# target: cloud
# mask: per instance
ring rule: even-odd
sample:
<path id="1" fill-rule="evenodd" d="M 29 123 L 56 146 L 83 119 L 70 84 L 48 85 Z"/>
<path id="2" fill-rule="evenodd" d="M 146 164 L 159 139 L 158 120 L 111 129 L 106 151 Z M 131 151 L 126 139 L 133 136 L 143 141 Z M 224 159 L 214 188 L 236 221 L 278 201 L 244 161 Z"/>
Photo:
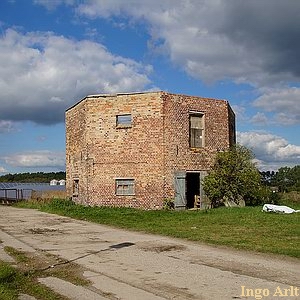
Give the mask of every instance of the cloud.
<path id="1" fill-rule="evenodd" d="M 7 170 L 3 167 L 0 166 L 0 173 L 7 173 Z"/>
<path id="2" fill-rule="evenodd" d="M 255 125 L 265 125 L 269 124 L 270 121 L 268 117 L 263 113 L 261 112 L 259 112 L 255 114 L 251 119 L 251 123 L 253 123 Z"/>
<path id="3" fill-rule="evenodd" d="M 299 164 L 300 156 L 300 146 L 290 144 L 283 138 L 269 133 L 263 132 L 258 132 L 253 131 L 249 132 L 237 132 L 237 141 L 242 145 L 253 151 L 257 162 L 260 169 L 264 169 L 275 170 L 279 167 L 283 165 L 289 166 L 293 166 Z"/>
<path id="4" fill-rule="evenodd" d="M 0 120 L 0 134 L 3 133 L 9 133 L 17 130 L 16 129 L 14 122 L 7 120 Z"/>
<path id="5" fill-rule="evenodd" d="M 64 121 L 64 110 L 88 94 L 140 91 L 145 89 L 150 82 L 148 75 L 151 71 L 151 66 L 145 66 L 133 60 L 113 55 L 101 44 L 85 40 L 77 41 L 50 33 L 34 32 L 23 34 L 9 28 L 0 40 L 0 88 L 1 92 L 0 105 L 0 119 L 17 121 L 28 120 L 43 124 L 52 124 Z"/>
<path id="6" fill-rule="evenodd" d="M 300 104 L 299 106 L 300 98 L 300 88 L 296 87 L 285 87 L 283 88 L 273 88 L 263 89 L 263 94 L 254 101 L 253 104 L 256 107 L 264 109 L 266 111 L 275 113 L 275 122 L 285 125 L 300 124 Z"/>
<path id="7" fill-rule="evenodd" d="M 77 5 L 77 12 L 89 18 L 108 18 L 112 16 L 117 16 L 121 17 L 128 16 L 138 22 L 146 20 L 149 25 L 149 32 L 153 40 L 150 44 L 162 48 L 172 61 L 194 77 L 209 82 L 220 80 L 232 80 L 236 82 L 246 82 L 256 86 L 263 86 L 267 84 L 300 79 L 300 65 L 296 63 L 300 52 L 300 41 L 298 37 L 300 28 L 300 3 L 294 0 L 278 1 L 269 0 L 261 1 L 234 1 L 206 0 L 198 1 L 182 0 L 162 1 L 158 3 L 154 1 L 131 0 L 129 5 L 127 1 L 120 0 L 108 1 L 91 0 Z"/>
<path id="8" fill-rule="evenodd" d="M 76 0 L 33 0 L 33 3 L 36 4 L 41 5 L 45 7 L 49 10 L 53 10 L 57 7 L 63 4 L 68 5 L 70 5 L 75 4 Z"/>
<path id="9" fill-rule="evenodd" d="M 287 87 L 291 82 L 299 82 L 300 74 L 300 64 L 297 63 L 300 51 L 300 41 L 299 37 L 300 27 L 300 2 L 292 0 L 280 1 L 266 0 L 262 1 L 210 0 L 172 0 L 158 1 L 134 0 L 129 1 L 117 0 L 112 1 L 90 0 L 81 2 L 73 1 L 73 5 L 78 15 L 91 19 L 100 18 L 105 18 L 115 23 L 119 21 L 122 26 L 132 26 L 133 22 L 144 24 L 150 33 L 149 50 L 167 56 L 171 62 L 194 78 L 209 83 L 229 80 L 238 83 L 245 83 L 257 89 L 261 96 L 255 100 L 255 106 L 269 112 L 274 112 L 273 119 L 267 122 L 285 125 L 299 124 L 299 88 Z M 266 115 L 262 111 L 251 120 L 266 123 Z M 73 0 L 60 0 L 56 3 L 71 5 Z M 40 0 L 44 5 L 49 1 Z"/>
<path id="10" fill-rule="evenodd" d="M 8 156 L 2 157 L 6 164 L 14 167 L 31 168 L 48 167 L 65 169 L 65 154 L 60 152 L 53 152 L 46 150 L 42 150 L 38 151 L 27 152 L 14 154 Z"/>

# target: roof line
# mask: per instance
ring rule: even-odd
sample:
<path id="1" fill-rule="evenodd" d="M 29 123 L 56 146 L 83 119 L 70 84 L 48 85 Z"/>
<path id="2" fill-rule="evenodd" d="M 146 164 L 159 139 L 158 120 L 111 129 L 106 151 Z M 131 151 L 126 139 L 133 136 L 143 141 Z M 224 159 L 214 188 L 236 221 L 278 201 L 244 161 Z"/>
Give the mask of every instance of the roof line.
<path id="1" fill-rule="evenodd" d="M 99 98 L 103 97 L 103 98 L 107 97 L 111 97 L 125 95 L 145 94 L 148 93 L 161 93 L 165 91 L 159 90 L 155 91 L 149 91 L 137 92 L 119 93 L 114 93 L 108 94 L 110 93 L 100 94 L 91 94 L 86 96 L 78 101 L 68 108 L 65 110 L 67 111 L 78 105 L 78 104 L 86 99 L 91 98 Z"/>
<path id="2" fill-rule="evenodd" d="M 151 93 L 155 93 L 164 92 L 160 90 L 156 90 L 158 91 L 148 91 L 134 92 L 130 92 L 124 93 L 126 92 L 120 93 L 114 93 L 108 94 L 110 93 L 104 94 L 94 94 L 88 95 L 84 98 L 99 97 L 109 97 L 123 95 L 129 95 L 142 94 Z"/>
<path id="3" fill-rule="evenodd" d="M 230 107 L 229 101 L 224 99 L 218 99 L 214 98 L 204 97 L 189 95 L 172 93 L 160 90 L 156 90 L 158 91 L 148 91 L 136 92 L 118 93 L 114 93 L 108 94 L 110 93 L 96 94 L 91 94 L 86 96 L 78 101 L 73 105 L 67 109 L 66 108 L 66 112 L 73 108 L 83 101 L 90 98 L 99 98 L 104 97 L 102 98 L 111 97 L 115 97 L 125 95 L 135 95 L 139 94 L 158 93 L 165 93 L 165 94 L 181 96 L 196 97 L 201 98 L 209 100 L 219 101 L 226 102 Z"/>

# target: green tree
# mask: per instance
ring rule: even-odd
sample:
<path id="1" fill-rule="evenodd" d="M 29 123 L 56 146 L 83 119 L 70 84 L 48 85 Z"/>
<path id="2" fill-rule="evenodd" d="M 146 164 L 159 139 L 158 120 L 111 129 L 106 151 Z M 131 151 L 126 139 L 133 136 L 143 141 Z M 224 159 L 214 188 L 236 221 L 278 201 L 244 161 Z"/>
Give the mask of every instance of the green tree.
<path id="1" fill-rule="evenodd" d="M 267 186 L 270 186 L 271 185 L 275 175 L 275 171 L 260 171 L 262 183 Z"/>
<path id="2" fill-rule="evenodd" d="M 245 147 L 237 144 L 226 151 L 217 153 L 214 166 L 207 176 L 203 179 L 203 187 L 206 194 L 210 200 L 213 207 L 219 206 L 229 201 L 240 205 L 244 200 L 246 205 L 254 205 L 263 200 L 261 197 L 265 198 L 267 193 L 266 194 L 261 183 L 261 176 L 255 165 L 252 161 L 253 155 L 251 151 Z"/>
<path id="3" fill-rule="evenodd" d="M 298 165 L 292 168 L 288 167 L 283 167 L 278 170 L 272 179 L 271 183 L 275 186 L 277 186 L 278 187 L 280 192 L 299 191 L 300 191 L 300 166 Z"/>
<path id="4" fill-rule="evenodd" d="M 58 172 L 52 172 L 46 173 L 42 172 L 32 173 L 24 173 L 8 174 L 0 176 L 0 182 L 25 182 L 29 183 L 36 182 L 50 182 L 50 180 L 55 179 L 59 180 L 61 179 L 65 179 L 66 177 L 66 173 L 62 171 Z"/>

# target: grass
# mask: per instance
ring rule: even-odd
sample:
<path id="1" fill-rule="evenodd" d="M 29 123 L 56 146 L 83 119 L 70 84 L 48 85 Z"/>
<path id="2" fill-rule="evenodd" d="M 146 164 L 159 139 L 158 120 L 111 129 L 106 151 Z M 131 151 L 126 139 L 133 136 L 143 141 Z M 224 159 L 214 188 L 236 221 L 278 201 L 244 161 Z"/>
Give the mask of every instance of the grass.
<path id="1" fill-rule="evenodd" d="M 300 229 L 299 225 L 300 217 L 300 213 L 296 214 L 280 214 L 266 213 L 262 212 L 262 207 L 226 208 L 211 209 L 206 211 L 194 210 L 183 211 L 165 210 L 147 211 L 128 208 L 94 207 L 88 207 L 74 204 L 72 201 L 55 199 L 50 202 L 46 203 L 31 202 L 19 203 L 18 207 L 36 208 L 46 212 L 67 216 L 74 218 L 131 230 L 157 234 L 217 245 L 229 246 L 234 248 L 269 253 L 280 254 L 300 258 Z M 300 209 L 300 202 L 293 202 L 293 208 Z"/>
<path id="2" fill-rule="evenodd" d="M 57 263 L 58 258 L 52 255 L 43 253 L 43 252 L 36 254 L 30 254 L 22 252 L 11 247 L 4 247 L 4 250 L 16 260 L 14 266 L 6 262 L 0 261 L 0 300 L 14 300 L 18 299 L 19 294 L 22 293 L 34 296 L 36 299 L 47 300 L 62 300 L 66 298 L 54 292 L 50 289 L 38 282 L 38 278 L 49 276 L 54 276 L 68 281 L 78 285 L 87 285 L 88 281 L 82 278 L 80 267 L 73 263 L 70 263 L 57 266 L 54 268 L 47 268 L 47 266 Z"/>
<path id="3" fill-rule="evenodd" d="M 34 296 L 38 299 L 49 300 L 53 300 L 64 299 L 59 295 L 54 293 L 54 292 L 38 283 L 35 276 L 29 275 L 23 272 L 9 264 L 0 260 L 0 299 L 5 300 L 14 300 L 18 299 L 19 293 L 23 293 L 28 294 Z"/>

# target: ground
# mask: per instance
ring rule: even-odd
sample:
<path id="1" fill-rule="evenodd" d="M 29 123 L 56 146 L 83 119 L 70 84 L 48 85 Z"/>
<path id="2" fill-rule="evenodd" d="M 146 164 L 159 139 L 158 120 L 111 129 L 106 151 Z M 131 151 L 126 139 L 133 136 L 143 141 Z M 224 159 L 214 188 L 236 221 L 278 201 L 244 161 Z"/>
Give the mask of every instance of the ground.
<path id="1" fill-rule="evenodd" d="M 82 275 L 83 281 L 89 280 L 88 286 L 81 287 L 79 282 L 75 284 L 67 282 L 68 276 L 63 281 L 50 274 L 40 279 L 42 283 L 50 287 L 59 293 L 71 299 L 85 300 L 96 299 L 141 299 L 145 300 L 166 299 L 261 299 L 260 295 L 266 299 L 300 299 L 299 293 L 300 261 L 294 258 L 234 250 L 229 248 L 217 247 L 154 235 L 132 232 L 101 225 L 45 213 L 34 210 L 0 206 L 0 259 L 8 258 L 4 253 L 3 247 L 8 246 L 31 255 L 33 259 L 42 255 L 49 258 L 38 267 L 55 269 L 62 265 L 74 264 L 77 273 Z"/>

